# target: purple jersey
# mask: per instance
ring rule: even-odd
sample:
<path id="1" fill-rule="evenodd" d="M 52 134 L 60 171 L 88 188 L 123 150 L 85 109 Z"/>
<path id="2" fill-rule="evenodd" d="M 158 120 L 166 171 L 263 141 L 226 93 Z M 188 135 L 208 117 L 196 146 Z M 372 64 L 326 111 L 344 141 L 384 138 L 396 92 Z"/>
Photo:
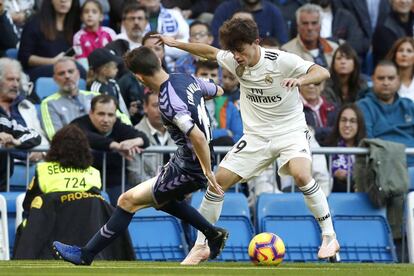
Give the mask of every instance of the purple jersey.
<path id="1" fill-rule="evenodd" d="M 171 74 L 168 80 L 161 85 L 159 97 L 159 106 L 163 121 L 173 139 L 178 147 L 187 147 L 193 149 L 188 136 L 195 124 L 204 134 L 208 142 L 211 140 L 210 119 L 204 101 L 204 96 L 215 96 L 217 92 L 217 86 L 213 83 L 205 81 L 190 75 L 177 73 L 179 74 Z"/>

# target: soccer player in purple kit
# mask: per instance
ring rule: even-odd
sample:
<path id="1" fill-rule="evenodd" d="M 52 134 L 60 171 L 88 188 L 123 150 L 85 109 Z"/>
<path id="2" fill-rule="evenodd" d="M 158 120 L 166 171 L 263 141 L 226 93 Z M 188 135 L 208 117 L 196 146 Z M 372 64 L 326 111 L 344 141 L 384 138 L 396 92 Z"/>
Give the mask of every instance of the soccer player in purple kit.
<path id="1" fill-rule="evenodd" d="M 222 194 L 223 192 L 218 184 L 212 171 L 212 159 L 213 151 L 209 144 L 211 136 L 209 119 L 203 99 L 223 95 L 223 89 L 211 82 L 205 81 L 186 74 L 168 74 L 162 69 L 160 60 L 150 48 L 143 46 L 133 50 L 127 54 L 125 61 L 128 68 L 143 83 L 156 93 L 159 93 L 159 103 L 163 121 L 178 147 L 174 155 L 162 169 L 159 175 L 140 184 L 122 194 L 118 200 L 118 206 L 106 224 L 82 247 L 67 245 L 57 241 L 53 242 L 55 256 L 77 265 L 90 265 L 96 255 L 126 230 L 135 212 L 141 209 L 153 206 L 189 223 L 205 235 L 210 249 L 210 259 L 216 258 L 223 248 L 228 235 L 226 230 L 212 225 L 195 209 L 183 199 L 186 195 L 205 187 L 207 183 Z"/>

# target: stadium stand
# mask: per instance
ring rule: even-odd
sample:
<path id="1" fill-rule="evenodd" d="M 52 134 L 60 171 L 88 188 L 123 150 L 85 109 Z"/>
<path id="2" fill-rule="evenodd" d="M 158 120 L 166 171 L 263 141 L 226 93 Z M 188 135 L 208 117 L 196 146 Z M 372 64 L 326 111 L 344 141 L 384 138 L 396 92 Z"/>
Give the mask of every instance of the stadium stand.
<path id="1" fill-rule="evenodd" d="M 368 195 L 364 193 L 332 193 L 328 199 L 332 214 L 335 228 L 341 248 L 340 254 L 342 262 L 397 262 L 397 257 L 390 228 L 387 221 L 385 208 L 380 209 L 374 208 L 369 200 Z"/>
<path id="2" fill-rule="evenodd" d="M 55 93 L 60 89 L 52 77 L 41 77 L 36 80 L 35 87 L 35 92 L 41 100 Z M 80 79 L 79 82 L 79 89 L 81 90 L 85 90 L 86 88 L 86 82 L 84 79 Z"/>
<path id="3" fill-rule="evenodd" d="M 10 179 L 10 191 L 25 191 L 28 185 L 34 176 L 35 172 L 35 165 L 32 165 L 28 166 L 28 170 L 27 171 L 27 166 L 24 164 L 15 163 L 14 168 L 14 170 L 13 174 Z"/>
<path id="4" fill-rule="evenodd" d="M 18 49 L 14 48 L 9 48 L 11 49 L 7 49 L 5 53 L 5 56 L 12 59 L 17 59 L 18 51 Z"/>
<path id="5" fill-rule="evenodd" d="M 20 192 L 5 192 L 0 194 L 4 196 L 7 206 L 8 233 L 9 249 L 9 256 L 12 256 L 15 237 L 16 231 L 16 201 L 17 197 L 22 193 Z"/>
<path id="6" fill-rule="evenodd" d="M 0 195 L 0 260 L 9 260 L 9 243 L 8 230 L 8 226 L 7 205 L 5 197 L 1 194 Z"/>
<path id="7" fill-rule="evenodd" d="M 250 240 L 255 234 L 253 226 L 251 222 L 250 210 L 249 209 L 247 199 L 242 193 L 226 193 L 222 211 L 222 212 L 217 225 L 226 229 L 229 231 L 229 238 L 224 249 L 217 259 L 223 261 L 250 261 L 247 250 Z M 191 205 L 196 208 L 199 207 L 204 196 L 204 192 L 198 192 L 193 194 Z M 194 236 L 196 233 L 194 229 Z"/>
<path id="8" fill-rule="evenodd" d="M 414 191 L 414 167 L 408 167 L 409 181 L 410 179 L 409 186 L 409 191 Z"/>
<path id="9" fill-rule="evenodd" d="M 414 191 L 408 194 L 406 202 L 407 202 L 406 207 L 406 229 L 407 239 L 408 255 L 408 259 L 410 263 L 414 263 Z"/>
<path id="10" fill-rule="evenodd" d="M 286 248 L 285 261 L 299 262 L 318 261 L 317 254 L 321 240 L 319 227 L 312 214 L 308 209 L 305 204 L 302 193 L 292 193 L 276 194 L 264 193 L 259 196 L 256 211 L 257 212 L 256 221 L 257 232 L 269 232 L 276 233 L 284 241 Z"/>
<path id="11" fill-rule="evenodd" d="M 147 208 L 136 212 L 128 228 L 131 238 L 133 248 L 136 254 L 136 258 L 140 260 L 155 261 L 182 261 L 188 252 L 188 247 L 186 243 L 180 222 L 174 217 L 164 212 L 151 208 Z"/>

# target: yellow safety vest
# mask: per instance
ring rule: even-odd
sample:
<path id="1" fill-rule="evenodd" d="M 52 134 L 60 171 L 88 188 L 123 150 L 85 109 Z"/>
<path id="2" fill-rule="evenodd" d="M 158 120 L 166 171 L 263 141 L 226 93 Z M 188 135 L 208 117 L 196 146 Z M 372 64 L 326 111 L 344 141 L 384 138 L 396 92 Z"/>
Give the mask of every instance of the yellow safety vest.
<path id="1" fill-rule="evenodd" d="M 66 168 L 62 167 L 59 163 L 55 162 L 42 162 L 37 165 L 37 171 L 38 183 L 41 190 L 44 193 L 71 191 L 86 191 L 94 187 L 101 189 L 102 184 L 101 181 L 100 172 L 96 169 L 91 166 L 86 169 L 72 168 Z"/>

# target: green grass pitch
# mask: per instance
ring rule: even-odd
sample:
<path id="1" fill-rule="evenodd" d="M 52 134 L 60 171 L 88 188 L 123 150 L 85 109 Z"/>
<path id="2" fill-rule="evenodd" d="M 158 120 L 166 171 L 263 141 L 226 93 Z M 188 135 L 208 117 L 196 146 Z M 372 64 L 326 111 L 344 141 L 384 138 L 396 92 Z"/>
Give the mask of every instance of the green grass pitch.
<path id="1" fill-rule="evenodd" d="M 414 264 L 351 264 L 339 263 L 335 264 L 327 263 L 289 263 L 285 262 L 277 267 L 264 267 L 242 262 L 238 263 L 230 263 L 211 262 L 192 267 L 182 266 L 175 262 L 145 262 L 137 261 L 125 262 L 103 261 L 95 261 L 92 266 L 76 266 L 60 261 L 0 261 L 0 275 L 90 275 L 94 276 L 103 275 L 154 275 L 158 276 L 165 275 L 207 275 L 211 276 L 220 275 L 234 275 L 238 276 L 251 275 L 293 275 L 304 276 L 313 275 L 317 276 L 322 275 L 335 275 L 366 276 L 371 275 L 375 276 L 386 275 L 394 276 L 407 275 L 414 276 Z"/>

